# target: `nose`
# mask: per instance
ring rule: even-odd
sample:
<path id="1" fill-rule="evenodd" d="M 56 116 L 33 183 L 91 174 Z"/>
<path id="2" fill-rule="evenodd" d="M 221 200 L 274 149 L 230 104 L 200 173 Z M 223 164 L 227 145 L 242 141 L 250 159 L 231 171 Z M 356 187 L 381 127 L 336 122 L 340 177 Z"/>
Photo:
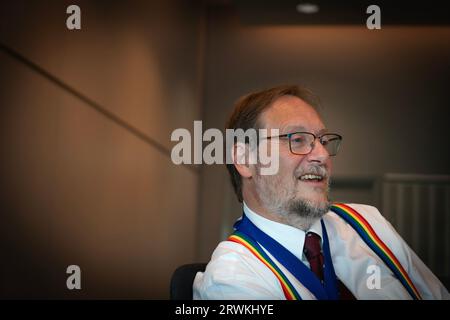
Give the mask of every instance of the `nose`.
<path id="1" fill-rule="evenodd" d="M 317 140 L 314 140 L 311 152 L 308 155 L 308 161 L 312 162 L 325 163 L 330 157 L 329 153 L 328 152 L 319 140 L 320 139 L 315 139 Z"/>

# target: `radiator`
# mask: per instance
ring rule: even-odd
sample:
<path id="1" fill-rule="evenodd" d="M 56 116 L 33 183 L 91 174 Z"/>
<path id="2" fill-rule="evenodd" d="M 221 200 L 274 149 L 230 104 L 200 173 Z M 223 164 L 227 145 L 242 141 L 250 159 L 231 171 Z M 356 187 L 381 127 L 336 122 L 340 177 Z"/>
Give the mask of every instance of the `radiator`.
<path id="1" fill-rule="evenodd" d="M 437 276 L 449 279 L 450 273 L 450 175 L 387 174 L 381 180 L 381 212 L 392 224 L 399 233 L 425 263 Z"/>

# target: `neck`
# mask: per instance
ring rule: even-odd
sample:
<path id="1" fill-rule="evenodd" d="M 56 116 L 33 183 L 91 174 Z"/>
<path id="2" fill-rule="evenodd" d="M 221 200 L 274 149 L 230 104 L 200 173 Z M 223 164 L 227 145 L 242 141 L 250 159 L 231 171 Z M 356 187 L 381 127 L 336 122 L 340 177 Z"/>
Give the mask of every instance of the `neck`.
<path id="1" fill-rule="evenodd" d="M 291 226 L 301 230 L 305 231 L 309 230 L 314 223 L 319 219 L 315 217 L 303 217 L 298 214 L 288 213 L 284 212 L 280 212 L 281 210 L 266 208 L 253 201 L 250 199 L 244 199 L 246 205 L 250 209 L 257 214 L 269 220 Z"/>
<path id="2" fill-rule="evenodd" d="M 295 214 L 289 214 L 287 217 L 287 224 L 297 228 L 304 231 L 308 231 L 311 227 L 318 219 L 319 218 L 303 217 L 299 216 Z"/>

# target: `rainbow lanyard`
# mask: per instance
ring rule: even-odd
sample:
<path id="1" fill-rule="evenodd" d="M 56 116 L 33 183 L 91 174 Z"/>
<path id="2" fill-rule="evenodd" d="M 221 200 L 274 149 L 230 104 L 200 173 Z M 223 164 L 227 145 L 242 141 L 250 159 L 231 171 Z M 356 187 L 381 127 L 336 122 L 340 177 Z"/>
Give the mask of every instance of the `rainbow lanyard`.
<path id="1" fill-rule="evenodd" d="M 272 260 L 264 251 L 259 245 L 259 244 L 244 234 L 236 231 L 228 238 L 228 241 L 232 241 L 240 244 L 244 246 L 249 250 L 265 265 L 273 272 L 279 281 L 281 285 L 284 294 L 287 300 L 301 300 L 301 298 L 291 283 L 284 274 Z"/>
<path id="2" fill-rule="evenodd" d="M 420 294 L 416 288 L 403 267 L 392 252 L 382 241 L 377 235 L 366 219 L 365 219 L 354 209 L 342 203 L 336 203 L 330 209 L 342 218 L 349 224 L 351 225 L 364 241 L 380 258 L 390 269 L 405 288 L 414 300 L 422 300 Z"/>
<path id="3" fill-rule="evenodd" d="M 337 278 L 333 266 L 330 251 L 328 237 L 324 223 L 321 221 L 322 228 L 324 264 L 324 279 L 323 284 L 319 279 L 304 263 L 279 243 L 255 226 L 244 213 L 243 217 L 235 223 L 234 227 L 236 231 L 229 237 L 229 240 L 242 244 L 248 249 L 264 264 L 273 272 L 278 279 L 285 295 L 288 300 L 301 300 L 300 296 L 292 284 L 279 268 L 263 249 L 265 249 L 319 300 L 338 300 L 338 295 Z"/>
<path id="4" fill-rule="evenodd" d="M 272 271 L 279 281 L 285 296 L 287 300 L 301 300 L 300 296 L 292 284 L 280 269 L 266 253 L 261 247 L 260 244 L 290 272 L 311 292 L 315 295 L 317 299 L 337 299 L 338 295 L 337 288 L 337 280 L 331 260 L 328 238 L 325 226 L 322 219 L 321 221 L 323 233 L 323 247 L 325 263 L 325 281 L 323 286 L 315 275 L 297 258 L 280 244 L 259 229 L 243 214 L 242 219 L 237 221 L 234 227 L 237 230 L 227 239 L 244 246 Z M 341 203 L 336 203 L 330 209 L 351 225 L 364 241 L 380 258 L 387 265 L 409 293 L 413 299 L 418 300 L 422 298 L 404 269 L 392 252 L 387 247 L 376 234 L 370 225 L 360 214 L 350 207 Z"/>

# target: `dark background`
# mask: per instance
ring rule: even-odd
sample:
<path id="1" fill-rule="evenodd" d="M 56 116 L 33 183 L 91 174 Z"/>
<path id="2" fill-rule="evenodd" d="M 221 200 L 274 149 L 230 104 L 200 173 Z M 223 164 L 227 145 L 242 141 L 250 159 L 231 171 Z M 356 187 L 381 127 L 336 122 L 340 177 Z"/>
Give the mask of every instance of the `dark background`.
<path id="1" fill-rule="evenodd" d="M 193 120 L 203 120 L 203 128 L 222 128 L 235 100 L 250 91 L 284 83 L 304 84 L 321 96 L 327 127 L 344 135 L 343 147 L 334 164 L 334 199 L 375 204 L 440 278 L 450 277 L 450 207 L 448 110 L 449 106 L 450 27 L 443 1 L 419 5 L 409 2 L 380 2 L 382 30 L 369 30 L 365 27 L 367 2 L 350 1 L 338 6 L 329 1 L 315 1 L 321 9 L 317 15 L 304 16 L 295 10 L 295 1 L 121 1 L 93 1 L 1 1 L 0 14 L 0 297 L 8 298 L 168 298 L 169 277 L 178 265 L 196 261 L 207 261 L 216 244 L 229 233 L 233 220 L 241 214 L 223 166 L 177 166 L 172 163 L 170 133 L 177 128 L 193 129 Z M 66 287 L 66 267 L 73 263 L 82 269 L 82 290 L 70 292 Z M 81 9 L 82 30 L 71 31 L 66 28 L 66 7 L 76 3 Z"/>

